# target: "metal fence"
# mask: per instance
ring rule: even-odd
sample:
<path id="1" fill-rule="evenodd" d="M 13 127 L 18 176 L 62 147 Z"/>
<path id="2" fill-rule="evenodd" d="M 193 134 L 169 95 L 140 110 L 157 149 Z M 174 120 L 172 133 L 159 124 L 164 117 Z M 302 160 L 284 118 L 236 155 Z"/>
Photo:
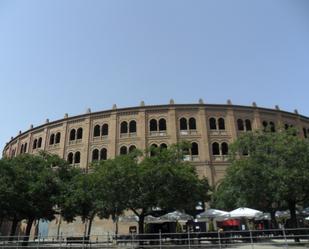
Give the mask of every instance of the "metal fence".
<path id="1" fill-rule="evenodd" d="M 168 248 L 195 249 L 193 248 L 219 248 L 217 249 L 230 248 L 258 249 L 261 248 L 309 248 L 309 229 L 301 228 L 299 229 L 285 229 L 263 230 L 229 231 L 203 232 L 171 233 L 132 234 L 106 235 L 93 235 L 89 237 L 83 236 L 71 236 L 45 237 L 43 238 L 39 236 L 35 239 L 30 239 L 26 245 L 23 241 L 24 237 L 14 236 L 16 237 L 0 237 L 0 248 L 31 248 L 35 249 L 46 248 L 116 248 L 126 248 L 130 249 L 141 248 L 155 248 L 159 249 Z"/>

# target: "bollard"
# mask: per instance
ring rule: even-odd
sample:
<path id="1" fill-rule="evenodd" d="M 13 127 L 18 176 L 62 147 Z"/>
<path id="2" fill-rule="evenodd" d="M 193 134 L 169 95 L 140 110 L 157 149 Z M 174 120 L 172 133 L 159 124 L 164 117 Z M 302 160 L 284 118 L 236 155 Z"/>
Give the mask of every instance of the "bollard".
<path id="1" fill-rule="evenodd" d="M 251 229 L 249 230 L 250 236 L 251 248 L 254 249 L 254 243 L 253 242 L 252 233 Z"/>
<path id="2" fill-rule="evenodd" d="M 218 238 L 219 248 L 222 249 L 221 241 L 220 232 L 220 228 L 218 231 Z"/>
<path id="3" fill-rule="evenodd" d="M 282 229 L 285 242 L 285 248 L 288 248 L 287 238 L 286 235 L 284 226 L 283 225 Z"/>

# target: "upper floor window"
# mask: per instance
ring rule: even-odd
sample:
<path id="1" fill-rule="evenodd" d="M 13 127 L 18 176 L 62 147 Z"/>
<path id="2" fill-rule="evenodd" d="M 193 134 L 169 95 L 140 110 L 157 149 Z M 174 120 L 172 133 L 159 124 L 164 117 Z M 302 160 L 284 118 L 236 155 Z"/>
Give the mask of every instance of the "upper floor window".
<path id="1" fill-rule="evenodd" d="M 151 131 L 157 131 L 157 120 L 155 119 L 151 119 L 149 125 L 150 132 Z"/>
<path id="2" fill-rule="evenodd" d="M 105 148 L 103 148 L 99 151 L 98 149 L 94 149 L 92 152 L 92 161 L 95 162 L 93 161 L 103 160 L 107 160 L 107 149 Z"/>
<path id="3" fill-rule="evenodd" d="M 189 129 L 192 130 L 196 130 L 196 122 L 195 118 L 190 118 L 189 121 Z"/>
<path id="4" fill-rule="evenodd" d="M 82 128 L 78 128 L 77 131 L 77 139 L 82 139 L 83 133 L 83 129 Z"/>
<path id="5" fill-rule="evenodd" d="M 164 118 L 160 118 L 162 119 L 159 119 L 159 131 L 166 131 L 166 120 Z"/>
<path id="6" fill-rule="evenodd" d="M 129 132 L 131 133 L 135 133 L 137 130 L 136 125 L 136 121 L 132 120 L 131 122 L 130 120 L 129 127 Z"/>
<path id="7" fill-rule="evenodd" d="M 226 142 L 222 142 L 220 145 L 218 142 L 214 142 L 213 144 L 212 142 L 212 155 L 228 155 L 228 144 Z"/>
<path id="8" fill-rule="evenodd" d="M 50 137 L 50 139 L 49 144 L 52 145 L 55 143 L 55 134 L 51 134 Z"/>
<path id="9" fill-rule="evenodd" d="M 179 125 L 181 133 L 182 134 L 188 134 L 188 132 L 197 132 L 195 131 L 196 129 L 196 119 L 192 117 L 188 119 L 187 119 L 183 117 L 179 121 Z"/>
<path id="10" fill-rule="evenodd" d="M 107 136 L 108 134 L 108 124 L 103 124 L 102 127 L 102 136 Z"/>
<path id="11" fill-rule="evenodd" d="M 41 136 L 38 140 L 38 143 L 37 148 L 41 148 L 42 144 L 42 138 Z"/>
<path id="12" fill-rule="evenodd" d="M 36 149 L 37 147 L 37 141 L 39 140 L 35 139 L 33 142 L 33 149 Z"/>
<path id="13" fill-rule="evenodd" d="M 271 122 L 268 122 L 264 120 L 262 123 L 263 129 L 264 131 L 268 131 L 268 130 L 272 132 L 275 132 L 276 131 L 274 122 L 270 121 Z"/>
<path id="14" fill-rule="evenodd" d="M 60 143 L 61 135 L 61 133 L 59 132 L 56 133 L 55 142 L 56 144 Z"/>
<path id="15" fill-rule="evenodd" d="M 180 130 L 187 130 L 188 129 L 187 125 L 187 121 L 186 118 L 181 118 L 180 121 Z"/>
<path id="16" fill-rule="evenodd" d="M 93 136 L 96 137 L 100 136 L 100 126 L 99 125 L 95 125 L 93 133 Z"/>
<path id="17" fill-rule="evenodd" d="M 158 122 L 156 119 L 151 119 L 149 122 L 149 131 L 150 131 L 152 135 L 157 134 L 158 130 L 160 135 L 161 131 L 162 132 L 166 131 L 166 120 L 163 118 L 161 118 L 161 120 L 160 118 Z"/>
<path id="18" fill-rule="evenodd" d="M 69 140 L 71 141 L 76 139 L 76 130 L 74 129 L 73 128 L 70 132 Z"/>
<path id="19" fill-rule="evenodd" d="M 225 122 L 224 118 L 221 117 L 217 119 L 213 117 L 212 116 L 209 120 L 209 126 L 210 130 L 225 130 Z"/>
<path id="20" fill-rule="evenodd" d="M 126 121 L 124 121 L 121 123 L 120 132 L 121 133 L 128 133 L 128 125 Z"/>
<path id="21" fill-rule="evenodd" d="M 251 120 L 247 119 L 243 120 L 244 119 L 237 119 L 237 129 L 240 131 L 251 131 L 252 129 L 251 124 Z"/>

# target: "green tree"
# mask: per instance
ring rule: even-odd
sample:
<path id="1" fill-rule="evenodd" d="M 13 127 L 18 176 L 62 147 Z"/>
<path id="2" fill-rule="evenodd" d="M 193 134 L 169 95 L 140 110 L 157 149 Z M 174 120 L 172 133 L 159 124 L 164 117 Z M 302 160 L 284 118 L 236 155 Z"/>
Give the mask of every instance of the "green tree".
<path id="1" fill-rule="evenodd" d="M 99 196 L 108 203 L 108 209 L 115 209 L 119 212 L 125 210 L 130 210 L 139 217 L 139 233 L 144 233 L 144 220 L 145 216 L 152 214 L 155 207 L 159 207 L 164 210 L 173 210 L 177 209 L 186 210 L 194 210 L 198 202 L 203 202 L 208 200 L 208 194 L 209 186 L 206 179 L 199 179 L 195 170 L 188 162 L 183 161 L 183 147 L 179 145 L 174 145 L 167 149 L 155 149 L 152 157 L 148 151 L 140 158 L 140 153 L 136 151 L 124 156 L 119 156 L 114 159 L 102 162 L 95 167 L 95 172 L 100 179 L 101 187 L 101 196 Z"/>
<path id="2" fill-rule="evenodd" d="M 296 211 L 296 204 L 300 204 L 308 198 L 309 190 L 309 145 L 308 141 L 296 136 L 296 130 L 292 129 L 287 131 L 283 130 L 276 132 L 265 132 L 259 131 L 253 132 L 249 132 L 240 137 L 231 147 L 231 165 L 227 171 L 226 176 L 216 192 L 214 196 L 213 206 L 220 208 L 234 208 L 233 203 L 237 206 L 243 206 L 243 205 L 270 212 L 272 216 L 273 224 L 276 225 L 274 213 L 277 210 L 287 205 L 291 213 L 291 222 L 292 226 L 297 227 Z"/>

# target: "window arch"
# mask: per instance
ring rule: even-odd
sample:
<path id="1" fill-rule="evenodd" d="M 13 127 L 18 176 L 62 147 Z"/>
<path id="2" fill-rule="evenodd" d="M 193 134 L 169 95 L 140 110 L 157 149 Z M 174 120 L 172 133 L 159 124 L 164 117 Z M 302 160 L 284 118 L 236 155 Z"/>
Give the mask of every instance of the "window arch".
<path id="1" fill-rule="evenodd" d="M 107 136 L 108 134 L 108 124 L 104 123 L 106 124 L 103 124 L 102 129 L 102 136 Z"/>
<path id="2" fill-rule="evenodd" d="M 269 123 L 270 129 L 271 132 L 275 132 L 275 126 L 274 122 L 270 121 L 272 122 Z"/>
<path id="3" fill-rule="evenodd" d="M 77 130 L 73 129 L 70 131 L 70 135 L 69 139 L 70 141 L 75 140 L 76 132 L 76 131 Z"/>
<path id="4" fill-rule="evenodd" d="M 106 148 L 102 148 L 100 152 L 100 160 L 107 160 L 107 149 Z"/>
<path id="5" fill-rule="evenodd" d="M 128 133 L 128 125 L 126 121 L 123 121 L 121 124 L 120 133 Z"/>
<path id="6" fill-rule="evenodd" d="M 61 133 L 59 132 L 56 133 L 55 142 L 56 144 L 60 143 L 61 135 Z"/>
<path id="7" fill-rule="evenodd" d="M 225 142 L 224 141 L 221 145 L 221 154 L 224 155 L 228 155 L 228 144 Z"/>
<path id="8" fill-rule="evenodd" d="M 163 118 L 162 117 L 159 121 L 159 131 L 165 131 L 166 129 L 166 120 Z"/>
<path id="9" fill-rule="evenodd" d="M 82 139 L 83 134 L 83 130 L 81 127 L 77 129 L 77 139 Z"/>
<path id="10" fill-rule="evenodd" d="M 195 118 L 190 118 L 189 121 L 189 129 L 192 130 L 196 130 L 196 122 Z"/>
<path id="11" fill-rule="evenodd" d="M 167 145 L 165 143 L 161 143 L 163 144 L 160 144 L 160 149 L 162 150 L 163 149 L 167 149 Z"/>
<path id="12" fill-rule="evenodd" d="M 97 161 L 99 158 L 99 153 L 98 149 L 94 149 L 92 152 L 92 161 Z"/>
<path id="13" fill-rule="evenodd" d="M 218 121 L 218 126 L 219 130 L 225 130 L 225 122 L 224 118 L 219 118 Z"/>
<path id="14" fill-rule="evenodd" d="M 155 156 L 157 151 L 156 151 L 158 147 L 158 145 L 154 143 L 154 145 L 153 143 L 150 147 L 150 156 Z"/>
<path id="15" fill-rule="evenodd" d="M 36 138 L 33 142 L 33 149 L 36 149 L 37 148 L 37 144 L 38 140 Z"/>
<path id="16" fill-rule="evenodd" d="M 216 142 L 215 141 L 212 145 L 212 154 L 215 155 L 220 155 L 220 153 L 219 144 Z"/>
<path id="17" fill-rule="evenodd" d="M 187 122 L 186 118 L 181 118 L 180 121 L 180 130 L 187 130 Z"/>
<path id="18" fill-rule="evenodd" d="M 55 138 L 55 134 L 51 134 L 50 137 L 49 144 L 52 145 L 54 144 Z"/>
<path id="19" fill-rule="evenodd" d="M 93 136 L 96 137 L 100 136 L 100 126 L 99 125 L 95 125 L 93 132 Z"/>
<path id="20" fill-rule="evenodd" d="M 129 126 L 129 132 L 131 133 L 135 133 L 137 130 L 136 126 L 136 122 L 137 121 L 134 120 L 130 121 Z"/>
<path id="21" fill-rule="evenodd" d="M 251 121 L 248 119 L 246 119 L 245 122 L 246 131 L 251 131 L 252 130 Z"/>
<path id="22" fill-rule="evenodd" d="M 191 154 L 192 156 L 199 155 L 198 144 L 195 142 L 194 141 L 191 145 Z"/>
<path id="23" fill-rule="evenodd" d="M 150 132 L 151 131 L 157 131 L 157 120 L 153 119 L 151 119 L 149 125 Z"/>
<path id="24" fill-rule="evenodd" d="M 268 122 L 264 121 L 262 122 L 263 128 L 263 130 L 266 131 L 267 130 Z"/>
<path id="25" fill-rule="evenodd" d="M 120 155 L 126 155 L 127 153 L 127 147 L 126 146 L 122 146 L 120 149 Z"/>
<path id="26" fill-rule="evenodd" d="M 303 134 L 306 139 L 307 137 L 307 129 L 305 128 L 303 128 Z"/>
<path id="27" fill-rule="evenodd" d="M 211 130 L 216 130 L 217 128 L 216 119 L 212 117 L 212 118 L 209 119 L 209 125 Z"/>
<path id="28" fill-rule="evenodd" d="M 24 153 L 28 152 L 27 151 L 27 143 L 25 143 L 24 148 Z"/>
<path id="29" fill-rule="evenodd" d="M 20 149 L 20 153 L 21 155 L 24 151 L 24 144 L 22 144 Z"/>
<path id="30" fill-rule="evenodd" d="M 238 119 L 237 122 L 237 126 L 239 131 L 244 131 L 244 123 L 242 119 Z"/>
<path id="31" fill-rule="evenodd" d="M 80 153 L 81 152 L 77 151 L 74 156 L 74 162 L 75 164 L 79 164 L 80 162 Z"/>
<path id="32" fill-rule="evenodd" d="M 38 140 L 38 144 L 37 147 L 40 148 L 41 148 L 42 144 L 42 138 L 41 136 Z"/>
<path id="33" fill-rule="evenodd" d="M 129 153 L 134 152 L 132 151 L 136 150 L 136 146 L 135 145 L 131 145 L 129 148 Z"/>
<path id="34" fill-rule="evenodd" d="M 73 154 L 74 153 L 70 152 L 67 157 L 67 162 L 68 160 L 69 164 L 73 164 Z"/>

